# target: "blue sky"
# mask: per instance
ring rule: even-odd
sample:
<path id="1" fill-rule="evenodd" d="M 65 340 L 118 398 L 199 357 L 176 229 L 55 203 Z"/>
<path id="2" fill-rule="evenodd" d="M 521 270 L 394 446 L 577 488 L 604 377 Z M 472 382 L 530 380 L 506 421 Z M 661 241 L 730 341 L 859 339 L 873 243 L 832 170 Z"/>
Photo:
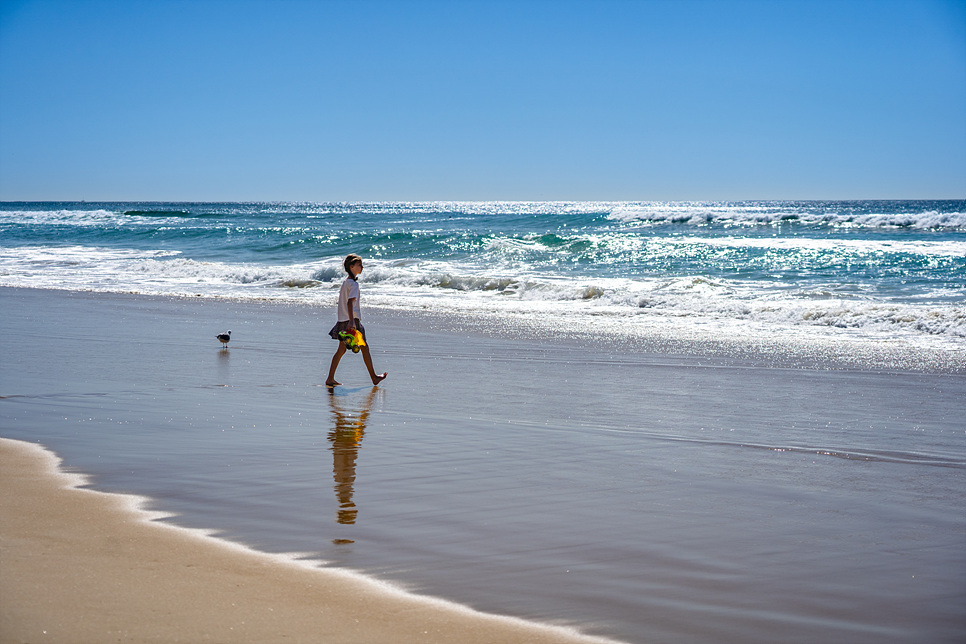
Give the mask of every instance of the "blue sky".
<path id="1" fill-rule="evenodd" d="M 966 198 L 966 1 L 730 0 L 628 1 L 334 1 L 288 0 L 0 1 L 0 200 L 612 200 Z"/>

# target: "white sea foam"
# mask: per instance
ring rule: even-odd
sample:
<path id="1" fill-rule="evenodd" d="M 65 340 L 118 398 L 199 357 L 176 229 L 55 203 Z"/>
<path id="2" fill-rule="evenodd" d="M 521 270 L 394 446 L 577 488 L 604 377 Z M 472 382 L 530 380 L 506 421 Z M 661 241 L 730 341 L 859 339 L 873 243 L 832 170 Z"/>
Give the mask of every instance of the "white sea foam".
<path id="1" fill-rule="evenodd" d="M 89 210 L 70 210 L 66 209 L 54 210 L 0 210 L 0 224 L 30 225 L 45 224 L 64 224 L 97 226 L 106 223 L 117 221 L 118 213 L 101 209 Z"/>
<path id="2" fill-rule="evenodd" d="M 737 281 L 705 276 L 574 278 L 455 262 L 367 260 L 365 275 L 365 303 L 392 308 L 427 308 L 449 311 L 555 316 L 568 323 L 585 318 L 588 325 L 603 319 L 619 320 L 624 326 L 700 328 L 723 334 L 783 334 L 846 333 L 879 340 L 936 343 L 960 351 L 966 346 L 966 308 L 961 299 L 923 298 L 923 302 L 891 301 L 862 292 L 843 290 L 839 285 L 791 287 L 779 281 Z M 56 249 L 32 246 L 0 249 L 0 286 L 225 298 L 296 300 L 331 306 L 344 275 L 339 258 L 287 266 L 199 261 L 183 257 L 177 251 L 97 248 L 77 246 Z M 960 242 L 937 242 L 936 253 L 955 252 Z M 722 243 L 752 243 L 756 241 L 731 239 Z"/>
<path id="3" fill-rule="evenodd" d="M 841 252 L 843 249 L 853 253 L 898 253 L 914 255 L 952 257 L 966 257 L 966 241 L 920 241 L 882 240 L 827 239 L 805 238 L 769 238 L 729 237 L 711 238 L 687 237 L 667 240 L 672 244 L 698 243 L 731 248 L 752 248 L 786 250 L 831 251 Z"/>
<path id="4" fill-rule="evenodd" d="M 0 286 L 16 286 L 71 290 L 115 292 L 136 292 L 161 295 L 203 295 L 215 297 L 253 297 L 252 288 L 290 286 L 300 288 L 324 283 L 337 275 L 336 269 L 304 266 L 277 267 L 248 263 L 205 262 L 182 257 L 179 251 L 119 249 L 77 246 L 51 248 L 33 247 L 0 248 Z"/>
<path id="5" fill-rule="evenodd" d="M 62 210 L 0 210 L 0 224 L 31 225 L 43 225 L 108 228 L 134 224 L 138 224 L 155 226 L 174 225 L 183 223 L 183 219 L 177 216 L 177 212 L 172 212 L 170 216 L 158 215 L 148 216 L 111 211 L 103 209 L 83 210 L 60 209 Z"/>
<path id="6" fill-rule="evenodd" d="M 780 205 L 771 206 L 759 204 L 753 206 L 717 204 L 673 203 L 649 203 L 645 204 L 628 204 L 617 206 L 611 211 L 609 218 L 623 223 L 656 224 L 676 223 L 696 225 L 714 223 L 729 223 L 737 225 L 753 225 L 787 223 L 816 224 L 844 227 L 867 227 L 871 228 L 902 227 L 917 229 L 966 229 L 966 212 L 943 213 L 936 211 L 913 213 L 855 213 L 833 208 L 823 211 L 817 209 L 812 211 Z"/>

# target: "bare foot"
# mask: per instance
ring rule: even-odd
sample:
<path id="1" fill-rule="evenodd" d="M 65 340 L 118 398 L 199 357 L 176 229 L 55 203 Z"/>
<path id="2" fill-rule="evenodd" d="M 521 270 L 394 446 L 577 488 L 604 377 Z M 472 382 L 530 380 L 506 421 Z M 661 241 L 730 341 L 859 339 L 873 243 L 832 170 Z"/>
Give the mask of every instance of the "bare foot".
<path id="1" fill-rule="evenodd" d="M 384 372 L 383 374 L 375 376 L 372 380 L 373 384 L 373 385 L 377 385 L 383 380 L 387 377 L 388 373 Z"/>
<path id="2" fill-rule="evenodd" d="M 332 387 L 341 385 L 342 383 L 333 380 L 331 381 L 327 380 L 325 383 L 326 388 L 327 387 Z"/>

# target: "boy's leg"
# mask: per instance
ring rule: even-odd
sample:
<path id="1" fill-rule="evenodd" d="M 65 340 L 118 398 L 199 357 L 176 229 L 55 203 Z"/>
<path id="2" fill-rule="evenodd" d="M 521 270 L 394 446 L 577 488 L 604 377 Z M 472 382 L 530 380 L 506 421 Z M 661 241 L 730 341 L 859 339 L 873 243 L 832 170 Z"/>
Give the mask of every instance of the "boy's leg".
<path id="1" fill-rule="evenodd" d="M 363 358 L 371 379 L 374 385 L 377 384 L 387 377 L 387 373 L 380 374 L 376 374 L 373 365 L 370 351 L 368 345 L 362 347 Z"/>
<path id="2" fill-rule="evenodd" d="M 335 379 L 335 373 L 342 357 L 346 351 L 346 345 L 340 341 L 337 349 L 331 360 L 329 374 L 326 381 L 326 385 L 335 385 L 340 384 Z"/>

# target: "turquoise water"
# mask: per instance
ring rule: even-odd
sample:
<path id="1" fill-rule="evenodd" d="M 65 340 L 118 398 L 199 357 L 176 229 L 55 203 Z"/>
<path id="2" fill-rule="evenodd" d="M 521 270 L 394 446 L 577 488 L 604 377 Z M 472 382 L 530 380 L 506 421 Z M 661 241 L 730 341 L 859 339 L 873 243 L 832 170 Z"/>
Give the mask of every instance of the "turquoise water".
<path id="1" fill-rule="evenodd" d="M 680 203 L 621 202 L 304 204 L 300 203 L 0 203 L 0 285 L 229 298 L 299 299 L 329 304 L 342 277 L 341 258 L 352 251 L 367 258 L 364 293 L 369 303 L 389 307 L 526 314 L 535 312 L 567 322 L 589 315 L 644 326 L 673 324 L 684 332 L 697 326 L 706 332 L 794 338 L 812 334 L 905 342 L 929 348 L 960 350 L 966 334 L 966 201 L 916 201 Z"/>

